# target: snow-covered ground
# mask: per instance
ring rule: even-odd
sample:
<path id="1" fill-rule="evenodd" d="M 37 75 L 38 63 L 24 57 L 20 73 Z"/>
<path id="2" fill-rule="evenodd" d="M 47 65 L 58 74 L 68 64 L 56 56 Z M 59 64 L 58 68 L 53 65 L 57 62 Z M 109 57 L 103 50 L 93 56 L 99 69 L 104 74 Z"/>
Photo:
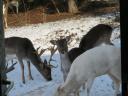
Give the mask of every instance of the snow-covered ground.
<path id="1" fill-rule="evenodd" d="M 112 14 L 109 14 L 107 15 L 95 17 L 89 17 L 79 16 L 69 19 L 67 19 L 59 21 L 47 23 L 32 25 L 20 27 L 12 27 L 7 29 L 5 33 L 5 37 L 17 36 L 22 37 L 26 37 L 30 39 L 33 43 L 35 48 L 41 46 L 41 48 L 47 48 L 52 45 L 49 42 L 49 40 L 58 38 L 58 37 L 62 35 L 66 36 L 72 34 L 72 33 L 75 34 L 73 38 L 72 36 L 72 41 L 69 47 L 70 48 L 77 46 L 78 46 L 80 38 L 90 30 L 91 28 L 100 23 L 111 24 L 115 24 L 111 26 L 115 26 L 120 24 L 117 23 L 114 23 L 113 20 L 114 18 Z M 56 65 L 57 64 L 59 65 L 57 68 L 53 68 L 52 71 L 52 76 L 53 80 L 49 82 L 46 81 L 40 74 L 36 69 L 34 66 L 31 66 L 32 71 L 32 75 L 34 79 L 35 80 L 28 80 L 27 75 L 28 75 L 27 70 L 26 62 L 24 60 L 25 70 L 26 84 L 23 84 L 21 80 L 21 74 L 20 65 L 16 63 L 15 70 L 9 73 L 8 74 L 8 79 L 12 81 L 14 81 L 14 86 L 12 90 L 10 91 L 9 96 L 53 96 L 53 94 L 58 85 L 60 85 L 63 81 L 62 72 L 61 74 L 60 68 L 60 60 L 58 52 L 56 52 L 56 54 L 52 57 L 57 61 L 51 62 Z M 94 82 L 90 95 L 93 96 L 113 96 L 114 93 L 113 84 L 112 80 L 106 75 L 102 75 L 104 76 L 97 77 Z M 114 29 L 111 40 L 113 40 L 112 42 L 118 47 L 120 47 L 120 40 L 118 39 L 114 40 L 112 39 L 118 36 L 120 32 L 120 28 L 118 27 Z M 49 59 L 50 53 L 47 50 L 41 57 L 43 61 L 44 58 Z M 81 91 L 83 92 L 79 93 L 82 95 L 80 96 L 85 96 L 86 92 Z M 11 61 L 9 61 L 9 63 L 10 65 Z"/>

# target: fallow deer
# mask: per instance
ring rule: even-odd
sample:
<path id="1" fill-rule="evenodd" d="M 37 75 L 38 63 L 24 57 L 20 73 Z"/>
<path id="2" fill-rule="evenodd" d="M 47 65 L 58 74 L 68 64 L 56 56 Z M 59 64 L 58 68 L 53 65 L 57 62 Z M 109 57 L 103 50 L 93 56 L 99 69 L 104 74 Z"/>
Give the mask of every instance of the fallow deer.
<path id="1" fill-rule="evenodd" d="M 7 0 L 3 0 L 3 17 L 4 27 L 7 28 L 8 26 L 8 20 L 7 22 L 8 14 L 8 10 L 9 6 L 11 9 L 13 5 L 14 6 L 16 7 L 16 12 L 18 15 L 19 9 L 19 7 L 20 3 L 19 5 L 20 1 L 23 1 L 24 3 L 24 0 Z M 25 0 L 25 1 L 29 2 L 33 2 L 35 0 Z"/>
<path id="2" fill-rule="evenodd" d="M 58 50 L 60 54 L 61 64 L 61 69 L 63 73 L 64 77 L 64 82 L 70 69 L 71 64 L 75 59 L 77 57 L 81 54 L 87 50 L 99 45 L 103 43 L 109 44 L 112 45 L 111 41 L 110 40 L 111 35 L 112 31 L 112 28 L 108 25 L 103 24 L 99 24 L 97 25 L 90 30 L 87 34 L 86 36 L 85 34 L 80 42 L 80 43 L 79 47 L 76 47 L 72 49 L 69 52 L 68 50 L 68 46 L 67 44 L 71 37 L 72 36 L 68 36 L 65 38 L 61 38 L 57 40 L 53 40 L 49 41 L 54 45 L 57 45 Z"/>
<path id="3" fill-rule="evenodd" d="M 93 48 L 89 50 L 88 50 L 76 58 L 73 62 L 68 75 L 65 82 L 60 86 L 58 88 L 54 95 L 55 96 L 69 96 L 70 93 L 74 93 L 74 96 L 78 95 L 76 93 L 81 86 L 82 85 L 85 83 L 87 83 L 87 96 L 90 96 L 89 93 L 95 78 L 102 75 L 107 74 L 109 75 L 114 82 L 115 85 L 113 86 L 117 89 L 115 89 L 115 95 L 113 96 L 119 96 L 120 92 L 119 90 L 121 78 L 121 59 L 120 48 L 116 48 L 115 46 L 107 45 L 103 46 L 100 46 Z"/>
<path id="4" fill-rule="evenodd" d="M 72 62 L 76 59 L 75 58 L 84 52 L 90 49 L 103 43 L 111 45 L 113 45 L 110 40 L 112 32 L 112 30 L 113 30 L 111 26 L 104 24 L 99 24 L 90 29 L 88 33 L 83 36 L 81 40 L 78 48 L 74 48 L 72 49 L 68 52 L 71 63 Z M 74 56 L 73 54 L 74 52 Z"/>
<path id="5" fill-rule="evenodd" d="M 57 40 L 53 40 L 49 41 L 54 45 L 57 45 L 57 48 L 59 52 L 61 61 L 61 70 L 63 73 L 63 77 L 64 81 L 65 81 L 71 65 L 71 63 L 68 56 L 68 50 L 67 43 L 69 39 L 68 37 L 66 38 Z"/>
<path id="6" fill-rule="evenodd" d="M 97 46 L 101 44 L 101 43 L 105 43 L 108 44 L 113 45 L 110 40 L 110 38 L 112 34 L 112 30 L 113 30 L 111 26 L 106 24 L 99 24 L 90 29 L 88 33 L 85 35 L 83 37 L 80 42 L 79 47 L 83 52 L 94 47 L 95 46 Z"/>
<path id="7" fill-rule="evenodd" d="M 28 73 L 29 79 L 33 79 L 31 73 L 30 64 L 30 60 L 31 62 L 36 68 L 44 78 L 48 81 L 52 80 L 51 72 L 51 68 L 49 64 L 48 66 L 47 63 L 42 62 L 40 57 L 42 53 L 46 50 L 44 49 L 42 49 L 39 55 L 38 53 L 35 49 L 32 43 L 29 39 L 25 38 L 17 37 L 8 37 L 10 38 L 5 38 L 5 49 L 6 55 L 14 55 L 12 54 L 16 55 L 17 58 L 21 67 L 22 75 L 22 82 L 25 83 L 24 70 L 23 58 L 24 59 L 26 59 L 28 64 Z"/>

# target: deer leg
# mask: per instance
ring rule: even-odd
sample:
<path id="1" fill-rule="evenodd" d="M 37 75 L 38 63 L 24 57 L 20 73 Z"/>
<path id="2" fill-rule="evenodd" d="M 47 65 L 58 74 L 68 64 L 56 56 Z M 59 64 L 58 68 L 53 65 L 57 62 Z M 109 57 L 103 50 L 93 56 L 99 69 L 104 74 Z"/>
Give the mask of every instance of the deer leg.
<path id="1" fill-rule="evenodd" d="M 79 93 L 79 86 L 80 88 L 79 84 L 77 87 L 73 87 L 74 89 L 71 95 L 72 96 L 80 96 Z M 78 84 L 76 81 L 74 84 L 77 83 Z"/>
<path id="2" fill-rule="evenodd" d="M 63 77 L 65 83 L 66 78 L 66 74 L 64 73 L 63 72 Z"/>
<path id="3" fill-rule="evenodd" d="M 79 93 L 79 91 L 77 91 L 73 93 L 74 95 L 72 96 L 80 96 Z"/>
<path id="4" fill-rule="evenodd" d="M 28 78 L 29 80 L 33 80 L 33 78 L 31 74 L 31 70 L 30 61 L 27 61 L 28 69 Z"/>
<path id="5" fill-rule="evenodd" d="M 83 90 L 85 90 L 86 83 L 85 85 L 85 82 L 82 86 Z"/>
<path id="6" fill-rule="evenodd" d="M 21 70 L 21 77 L 22 75 L 21 79 L 22 77 L 22 81 L 25 85 L 25 81 L 24 72 L 24 65 L 22 59 L 21 60 L 18 56 L 18 60 L 20 64 Z"/>
<path id="7" fill-rule="evenodd" d="M 80 96 L 79 93 L 79 91 L 77 91 L 76 96 Z"/>
<path id="8" fill-rule="evenodd" d="M 96 77 L 92 77 L 88 79 L 87 82 L 87 96 L 91 96 L 88 94 L 90 94 L 90 90 L 92 86 L 93 82 L 95 78 Z"/>
<path id="9" fill-rule="evenodd" d="M 121 96 L 119 89 L 120 85 L 120 82 L 114 75 L 110 74 L 109 75 L 113 81 L 114 83 L 115 95 L 113 96 Z"/>

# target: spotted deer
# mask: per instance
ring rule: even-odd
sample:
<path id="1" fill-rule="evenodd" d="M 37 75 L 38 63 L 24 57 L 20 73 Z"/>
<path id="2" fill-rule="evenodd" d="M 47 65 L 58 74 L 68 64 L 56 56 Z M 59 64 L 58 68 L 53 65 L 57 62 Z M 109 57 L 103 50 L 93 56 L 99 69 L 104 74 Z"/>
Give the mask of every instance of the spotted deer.
<path id="1" fill-rule="evenodd" d="M 18 14 L 19 0 L 3 0 L 3 17 L 4 27 L 7 28 L 8 27 L 7 20 L 8 14 L 8 10 L 9 6 L 11 9 L 13 5 L 14 6 L 16 7 L 16 13 Z"/>
<path id="2" fill-rule="evenodd" d="M 96 77 L 103 75 L 108 74 L 114 82 L 115 94 L 114 96 L 120 96 L 120 90 L 119 92 L 121 77 L 121 59 L 120 48 L 116 48 L 115 46 L 110 45 L 107 45 L 103 46 L 98 46 L 86 51 L 76 58 L 73 62 L 68 75 L 65 82 L 61 85 L 59 86 L 54 95 L 55 96 L 70 96 L 70 92 L 71 93 L 75 94 L 72 96 L 77 96 L 76 92 L 78 92 L 79 88 L 85 83 L 87 84 L 86 89 L 87 87 L 87 96 L 89 96 L 90 90 Z"/>
<path id="3" fill-rule="evenodd" d="M 6 55 L 16 55 L 17 58 L 21 67 L 22 77 L 22 82 L 25 83 L 24 71 L 24 67 L 23 60 L 24 58 L 27 62 L 28 68 L 28 73 L 29 79 L 33 79 L 32 75 L 31 74 L 30 62 L 32 63 L 44 78 L 48 81 L 52 80 L 51 71 L 51 66 L 47 63 L 49 62 L 45 62 L 41 61 L 40 55 L 41 56 L 43 54 L 46 49 L 42 49 L 40 53 L 38 53 L 38 50 L 39 48 L 36 50 L 33 45 L 31 41 L 30 40 L 26 38 L 16 37 L 8 37 L 10 38 L 5 38 L 5 49 Z"/>

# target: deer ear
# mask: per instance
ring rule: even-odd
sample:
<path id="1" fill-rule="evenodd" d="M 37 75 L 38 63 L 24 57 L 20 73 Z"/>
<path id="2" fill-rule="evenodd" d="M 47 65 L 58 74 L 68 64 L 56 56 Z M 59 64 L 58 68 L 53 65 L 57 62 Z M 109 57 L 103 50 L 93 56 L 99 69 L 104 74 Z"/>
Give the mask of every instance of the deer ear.
<path id="1" fill-rule="evenodd" d="M 66 39 L 67 43 L 71 38 L 71 36 L 67 36 Z"/>
<path id="2" fill-rule="evenodd" d="M 50 40 L 50 43 L 54 45 L 56 45 L 56 40 Z"/>

